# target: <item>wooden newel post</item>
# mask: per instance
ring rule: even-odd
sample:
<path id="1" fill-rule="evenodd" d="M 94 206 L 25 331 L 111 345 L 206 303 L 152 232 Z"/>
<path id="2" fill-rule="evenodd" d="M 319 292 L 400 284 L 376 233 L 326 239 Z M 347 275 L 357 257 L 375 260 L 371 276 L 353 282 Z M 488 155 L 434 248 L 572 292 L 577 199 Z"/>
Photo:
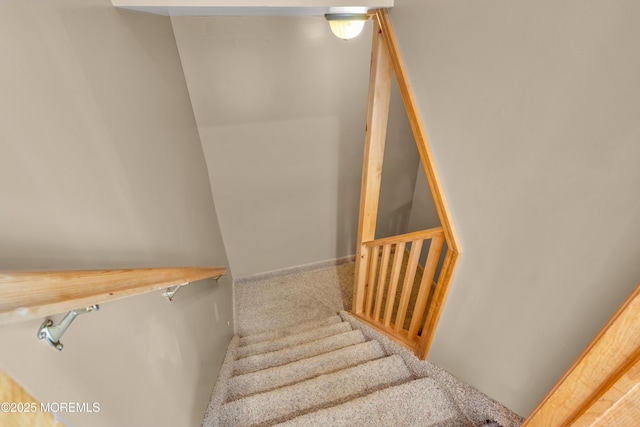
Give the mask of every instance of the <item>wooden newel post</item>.
<path id="1" fill-rule="evenodd" d="M 367 270 L 369 262 L 369 250 L 362 243 L 375 239 L 375 234 L 386 134 L 393 68 L 390 56 L 387 50 L 381 29 L 376 18 L 374 24 L 371 63 L 367 119 L 365 138 L 364 155 L 359 216 L 358 235 L 356 246 L 356 258 L 353 301 L 352 311 L 357 314 L 361 314 L 364 310 L 367 280 Z"/>

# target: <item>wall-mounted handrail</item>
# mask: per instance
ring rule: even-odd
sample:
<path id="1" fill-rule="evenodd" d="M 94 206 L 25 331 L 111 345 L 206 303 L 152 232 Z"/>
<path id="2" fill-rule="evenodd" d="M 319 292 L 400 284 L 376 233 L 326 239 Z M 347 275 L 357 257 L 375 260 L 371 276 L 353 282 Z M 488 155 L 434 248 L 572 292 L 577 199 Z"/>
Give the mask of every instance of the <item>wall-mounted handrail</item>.
<path id="1" fill-rule="evenodd" d="M 226 267 L 221 266 L 213 267 L 199 267 L 139 268 L 135 269 L 30 271 L 0 271 L 0 325 L 43 317 L 113 300 L 145 293 L 186 283 L 219 276 L 226 274 Z"/>

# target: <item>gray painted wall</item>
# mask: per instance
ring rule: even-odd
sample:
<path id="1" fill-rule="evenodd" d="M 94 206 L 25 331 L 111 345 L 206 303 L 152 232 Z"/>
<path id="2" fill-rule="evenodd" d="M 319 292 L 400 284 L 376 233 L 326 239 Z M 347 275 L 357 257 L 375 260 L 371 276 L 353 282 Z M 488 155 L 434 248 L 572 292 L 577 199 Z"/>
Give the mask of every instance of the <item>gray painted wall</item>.
<path id="1" fill-rule="evenodd" d="M 527 415 L 588 343 L 640 280 L 640 200 L 638 196 L 640 145 L 640 94 L 637 77 L 640 73 L 639 28 L 640 4 L 633 1 L 555 1 L 398 0 L 390 14 L 431 143 L 434 156 L 460 237 L 463 251 L 429 359 L 523 415 Z"/>
<path id="2" fill-rule="evenodd" d="M 0 2 L 0 248 L 0 269 L 64 269 L 227 264 L 203 155 L 169 18 L 113 9 L 109 0 Z M 159 426 L 199 425 L 232 331 L 232 280 L 229 274 L 218 283 L 198 282 L 180 291 L 172 305 L 158 292 L 103 304 L 100 311 L 77 318 L 63 338 L 64 349 L 60 354 L 35 337 L 42 319 L 0 328 L 0 366 L 42 402 L 99 402 L 100 413 L 60 413 L 74 426 L 154 425 Z"/>
<path id="3" fill-rule="evenodd" d="M 323 18 L 280 18 L 268 17 L 220 18 L 171 18 L 207 162 L 222 231 L 230 262 L 237 277 L 347 256 L 355 253 L 364 135 L 365 131 L 371 40 L 371 22 L 359 37 L 348 42 L 335 38 Z M 412 196 L 417 162 L 415 149 L 403 139 L 407 124 L 400 122 L 390 127 L 390 134 L 401 143 L 383 173 L 384 179 L 400 190 L 383 193 L 380 234 L 407 225 Z"/>
<path id="4" fill-rule="evenodd" d="M 414 187 L 414 191 L 407 230 L 409 232 L 419 231 L 440 226 L 440 222 L 437 213 L 426 177 L 424 167 L 419 164 Z"/>
<path id="5" fill-rule="evenodd" d="M 392 82 L 388 122 L 380 194 L 380 200 L 378 212 L 378 221 L 376 225 L 376 238 L 381 238 L 406 233 L 408 230 L 415 200 L 416 180 L 420 159 L 411 128 L 398 85 L 394 74 Z M 426 198 L 430 197 L 428 187 Z"/>
<path id="6" fill-rule="evenodd" d="M 420 162 L 416 177 L 414 191 L 407 228 L 407 232 L 419 231 L 441 226 L 426 176 L 424 168 Z M 446 241 L 441 252 L 439 265 L 434 276 L 436 282 L 440 273 L 442 264 L 446 255 L 447 249 Z M 425 244 L 420 254 L 419 265 L 425 266 L 427 259 L 430 245 Z"/>

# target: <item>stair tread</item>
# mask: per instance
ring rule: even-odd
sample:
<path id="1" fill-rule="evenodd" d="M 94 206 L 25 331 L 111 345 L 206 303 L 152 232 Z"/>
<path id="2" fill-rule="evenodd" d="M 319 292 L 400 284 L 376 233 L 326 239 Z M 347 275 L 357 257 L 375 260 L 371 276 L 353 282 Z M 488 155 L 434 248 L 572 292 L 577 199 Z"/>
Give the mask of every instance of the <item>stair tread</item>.
<path id="1" fill-rule="evenodd" d="M 342 322 L 303 331 L 267 341 L 263 341 L 239 347 L 236 353 L 236 358 L 239 359 L 259 354 L 266 353 L 305 343 L 352 330 L 350 324 L 346 322 Z"/>
<path id="2" fill-rule="evenodd" d="M 228 387 L 227 401 L 232 401 L 243 397 L 299 382 L 324 374 L 338 371 L 366 362 L 384 357 L 385 353 L 381 345 L 376 341 L 369 341 L 342 348 L 337 350 L 274 367 L 234 377 L 230 379 Z"/>
<path id="3" fill-rule="evenodd" d="M 432 378 L 421 378 L 403 384 L 376 391 L 365 396 L 331 407 L 308 413 L 276 425 L 280 427 L 295 427 L 323 425 L 330 425 L 334 427 L 384 427 L 393 425 L 407 427 L 452 426 L 466 426 L 468 422 L 464 416 L 457 408 Z"/>
<path id="4" fill-rule="evenodd" d="M 343 322 L 339 315 L 335 315 L 330 317 L 296 324 L 260 333 L 244 336 L 240 338 L 240 345 L 243 346 L 252 344 L 264 341 L 268 341 L 307 330 Z"/>
<path id="5" fill-rule="evenodd" d="M 297 415 L 358 396 L 411 379 L 412 374 L 399 356 L 394 355 L 361 364 L 338 372 L 320 376 L 303 382 L 247 397 L 222 405 L 219 418 L 223 425 L 244 426 L 250 426 L 287 419 Z"/>
<path id="6" fill-rule="evenodd" d="M 234 364 L 234 375 L 240 375 L 289 363 L 306 358 L 329 352 L 355 344 L 365 342 L 365 338 L 361 331 L 357 330 L 352 330 L 295 346 L 267 353 L 264 353 L 236 360 Z"/>
<path id="7" fill-rule="evenodd" d="M 406 358 L 406 350 L 394 347 L 391 342 L 373 333 L 374 341 L 367 341 L 357 322 L 353 330 L 269 352 L 237 359 L 240 341 L 244 339 L 244 347 L 259 348 L 254 345 L 262 342 L 277 341 L 288 336 L 341 323 L 335 317 L 244 337 L 235 336 L 230 343 L 227 354 L 203 421 L 203 427 L 264 427 L 268 426 L 293 427 L 324 425 L 339 427 L 384 427 L 389 426 L 424 427 L 458 427 L 476 425 L 484 419 L 499 419 L 503 425 L 519 425 L 523 420 L 479 393 L 455 382 L 449 374 L 441 376 L 441 371 L 416 365 L 414 361 Z M 387 351 L 395 355 L 385 357 Z M 414 378 L 427 375 L 434 377 Z M 490 413 L 498 416 L 485 416 Z"/>

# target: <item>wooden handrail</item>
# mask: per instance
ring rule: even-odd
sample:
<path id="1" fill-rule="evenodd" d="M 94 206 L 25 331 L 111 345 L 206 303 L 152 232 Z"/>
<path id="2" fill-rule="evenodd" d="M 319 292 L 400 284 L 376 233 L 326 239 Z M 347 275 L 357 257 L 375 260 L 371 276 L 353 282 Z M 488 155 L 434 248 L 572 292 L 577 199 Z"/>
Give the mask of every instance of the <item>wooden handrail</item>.
<path id="1" fill-rule="evenodd" d="M 628 404 L 635 406 L 640 398 L 637 386 L 640 382 L 640 283 L 634 290 L 580 355 L 524 422 L 523 426 L 530 427 L 546 426 L 638 425 L 638 417 L 618 422 L 611 422 L 611 418 L 629 412 Z"/>
<path id="2" fill-rule="evenodd" d="M 408 242 L 427 239 L 444 235 L 443 234 L 443 228 L 441 227 L 434 228 L 393 236 L 378 239 L 362 243 L 364 246 L 369 247 L 381 246 L 389 244 L 395 244 L 404 242 Z"/>
<path id="3" fill-rule="evenodd" d="M 436 168 L 426 133 L 401 55 L 395 34 L 387 9 L 377 9 L 375 13 L 376 21 L 382 33 L 398 84 L 420 156 L 430 188 L 437 214 L 445 234 L 448 248 L 457 255 L 462 252 L 453 221 Z"/>
<path id="4" fill-rule="evenodd" d="M 145 293 L 181 284 L 218 276 L 226 274 L 226 267 L 185 267 L 96 270 L 23 271 L 0 271 L 0 325 L 52 315 L 81 307 Z"/>

